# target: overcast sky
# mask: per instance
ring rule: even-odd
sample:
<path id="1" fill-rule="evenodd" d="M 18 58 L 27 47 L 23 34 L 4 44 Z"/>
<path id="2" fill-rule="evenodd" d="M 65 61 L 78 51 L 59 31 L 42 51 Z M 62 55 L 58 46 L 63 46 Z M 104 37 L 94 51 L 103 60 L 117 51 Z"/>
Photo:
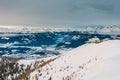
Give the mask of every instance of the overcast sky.
<path id="1" fill-rule="evenodd" d="M 119 24 L 120 22 L 120 0 L 0 0 L 0 25 L 38 25 L 38 26 L 42 24 L 42 25 L 61 24 Z"/>

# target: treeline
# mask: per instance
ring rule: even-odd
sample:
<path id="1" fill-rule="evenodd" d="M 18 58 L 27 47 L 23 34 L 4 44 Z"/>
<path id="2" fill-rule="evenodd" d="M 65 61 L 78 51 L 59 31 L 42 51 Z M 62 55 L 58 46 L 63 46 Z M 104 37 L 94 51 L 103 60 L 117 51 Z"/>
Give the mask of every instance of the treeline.
<path id="1" fill-rule="evenodd" d="M 24 73 L 25 73 L 25 71 L 31 68 L 31 65 L 27 65 L 27 67 L 24 66 L 26 65 L 21 64 L 20 66 L 17 62 L 18 59 L 6 58 L 5 56 L 4 58 L 0 58 L 0 80 L 14 80 L 20 75 Z M 26 76 L 26 80 L 28 79 Z"/>

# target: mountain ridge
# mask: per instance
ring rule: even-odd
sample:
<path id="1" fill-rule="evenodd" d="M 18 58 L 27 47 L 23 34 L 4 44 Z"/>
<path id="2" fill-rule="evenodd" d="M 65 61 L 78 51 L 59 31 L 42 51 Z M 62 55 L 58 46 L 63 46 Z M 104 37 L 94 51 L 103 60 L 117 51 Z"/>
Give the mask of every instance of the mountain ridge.
<path id="1" fill-rule="evenodd" d="M 120 34 L 120 26 L 115 25 L 113 26 L 93 26 L 87 25 L 89 26 L 83 26 L 85 27 L 79 26 L 74 26 L 76 27 L 70 26 L 65 27 L 67 26 L 55 26 L 51 27 L 49 26 L 45 27 L 47 26 L 37 27 L 32 27 L 18 26 L 12 26 L 14 27 L 10 26 L 12 27 L 8 26 L 0 26 L 0 33 L 31 33 L 46 32 L 57 32 L 66 31 L 64 32 L 71 31 L 78 31 L 82 33 L 86 33 L 97 34 L 95 33 L 102 34 L 115 34 L 113 35 L 118 34 Z"/>

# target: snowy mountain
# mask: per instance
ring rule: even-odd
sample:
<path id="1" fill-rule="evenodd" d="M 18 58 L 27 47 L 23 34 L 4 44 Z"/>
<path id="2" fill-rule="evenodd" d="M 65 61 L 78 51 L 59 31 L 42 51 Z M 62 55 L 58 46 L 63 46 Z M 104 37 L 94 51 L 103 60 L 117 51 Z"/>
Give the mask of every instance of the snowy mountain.
<path id="1" fill-rule="evenodd" d="M 93 33 L 97 34 L 95 33 L 102 34 L 118 34 L 116 35 L 120 34 L 120 26 L 118 25 L 107 26 L 97 25 L 83 25 L 85 26 L 81 25 L 71 25 L 73 26 L 69 25 L 71 26 L 67 25 L 68 26 L 63 25 L 59 26 L 61 25 L 57 26 L 44 26 L 38 27 L 32 26 L 34 27 L 28 26 L 0 26 L 0 33 L 10 33 L 8 34 L 13 33 L 31 33 L 46 32 L 55 32 L 70 31 L 78 31 L 82 33 L 88 33 L 95 34 Z"/>
<path id="2" fill-rule="evenodd" d="M 120 38 L 120 37 L 116 35 L 100 34 L 93 34 L 85 33 L 81 33 L 78 31 L 70 31 L 66 32 L 48 32 L 32 33 L 12 33 L 12 35 L 6 34 L 7 35 L 1 34 L 3 36 L 0 36 L 0 56 L 6 56 L 21 58 L 38 58 L 38 57 L 40 58 L 47 57 L 55 55 L 58 55 L 65 51 L 69 51 L 68 50 L 76 48 L 87 43 L 89 39 L 96 37 L 97 37 L 101 40 L 109 39 L 110 40 L 115 40 L 115 39 L 119 40 Z"/>
<path id="3" fill-rule="evenodd" d="M 120 45 L 120 27 L 118 26 L 87 26 L 77 26 L 73 25 L 75 26 L 67 26 L 39 27 L 9 26 L 0 26 L 0 76 L 0 80 L 118 80 L 120 79 L 119 74 L 120 74 L 119 67 L 119 61 L 120 53 L 119 49 Z"/>
<path id="4" fill-rule="evenodd" d="M 55 56 L 51 58 L 45 59 L 43 59 L 43 63 L 38 63 L 42 60 L 21 60 L 17 62 L 20 64 L 35 64 L 36 61 L 38 61 L 36 68 L 35 66 L 25 75 L 29 75 L 29 80 L 120 80 L 120 75 L 119 77 L 120 72 L 120 68 L 119 70 L 120 64 L 120 49 L 119 51 L 120 45 L 120 41 L 118 40 L 109 40 L 111 41 L 106 41 L 99 43 L 89 43 L 79 47 L 55 57 Z M 24 79 L 24 77 L 20 78 L 23 79 Z M 21 76 L 23 76 L 22 74 Z"/>
<path id="5" fill-rule="evenodd" d="M 83 26 L 78 25 L 74 25 L 70 26 L 68 25 L 66 26 L 63 25 L 59 26 L 44 26 L 40 27 L 16 26 L 0 26 L 0 56 L 6 56 L 22 58 L 35 58 L 47 57 L 60 54 L 65 51 L 76 48 L 84 44 L 91 38 L 97 37 L 101 40 L 105 39 L 114 40 L 119 40 L 120 38 L 120 26 L 107 26 L 89 25 Z"/>

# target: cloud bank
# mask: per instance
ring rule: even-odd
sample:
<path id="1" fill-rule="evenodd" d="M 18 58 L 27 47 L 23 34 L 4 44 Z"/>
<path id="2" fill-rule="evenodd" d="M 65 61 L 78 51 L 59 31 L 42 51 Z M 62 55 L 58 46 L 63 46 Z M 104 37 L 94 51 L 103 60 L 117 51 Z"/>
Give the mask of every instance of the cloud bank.
<path id="1" fill-rule="evenodd" d="M 47 24 L 45 25 L 54 24 L 119 24 L 120 20 L 120 0 L 0 0 L 0 24 L 7 25 L 36 25 Z"/>

